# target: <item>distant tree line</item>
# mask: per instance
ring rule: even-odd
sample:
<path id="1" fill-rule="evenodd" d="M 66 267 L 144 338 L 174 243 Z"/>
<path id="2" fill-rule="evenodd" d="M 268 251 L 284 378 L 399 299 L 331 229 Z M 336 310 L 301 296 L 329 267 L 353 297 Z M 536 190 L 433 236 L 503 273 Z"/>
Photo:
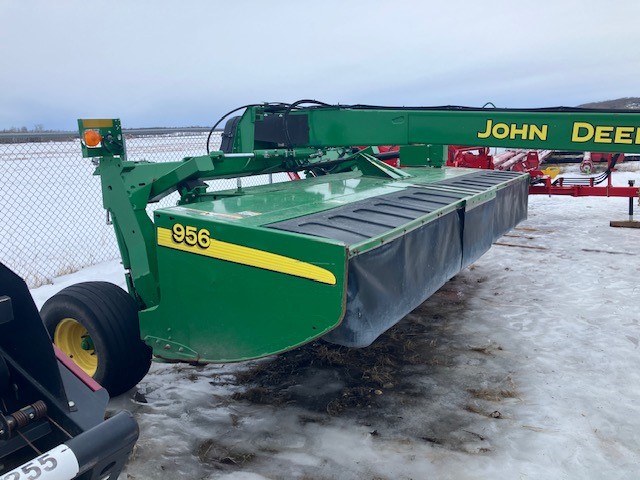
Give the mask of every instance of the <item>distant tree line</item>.
<path id="1" fill-rule="evenodd" d="M 65 131 L 45 129 L 42 124 L 36 124 L 32 130 L 25 127 L 15 127 L 0 130 L 0 144 L 29 143 L 54 142 L 62 142 L 74 140 L 78 138 L 78 133 L 74 131 Z M 123 131 L 127 138 L 132 138 L 149 136 L 176 135 L 184 135 L 203 134 L 210 130 L 206 127 L 174 127 L 172 128 L 160 127 L 148 128 L 128 129 Z"/>
<path id="2" fill-rule="evenodd" d="M 68 141 L 77 138 L 77 133 L 73 132 L 45 129 L 42 124 L 36 124 L 31 130 L 25 126 L 8 128 L 0 130 L 0 144 L 23 143 L 34 143 L 50 141 Z"/>
<path id="3" fill-rule="evenodd" d="M 39 132 L 37 133 L 44 132 L 50 132 L 55 130 L 45 130 L 43 124 L 35 124 L 32 130 L 25 126 L 19 127 L 12 127 L 8 129 L 4 129 L 0 130 L 0 133 L 20 133 Z"/>

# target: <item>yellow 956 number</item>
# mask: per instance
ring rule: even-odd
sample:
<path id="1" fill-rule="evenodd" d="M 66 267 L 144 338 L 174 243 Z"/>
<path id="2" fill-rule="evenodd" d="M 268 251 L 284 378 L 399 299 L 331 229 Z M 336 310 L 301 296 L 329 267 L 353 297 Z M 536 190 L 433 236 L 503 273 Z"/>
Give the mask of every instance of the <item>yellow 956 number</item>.
<path id="1" fill-rule="evenodd" d="M 192 226 L 185 226 L 179 223 L 175 223 L 172 228 L 172 238 L 175 243 L 184 243 L 189 246 L 198 246 L 201 248 L 205 249 L 209 247 L 211 242 L 209 230 L 204 228 L 198 229 Z"/>

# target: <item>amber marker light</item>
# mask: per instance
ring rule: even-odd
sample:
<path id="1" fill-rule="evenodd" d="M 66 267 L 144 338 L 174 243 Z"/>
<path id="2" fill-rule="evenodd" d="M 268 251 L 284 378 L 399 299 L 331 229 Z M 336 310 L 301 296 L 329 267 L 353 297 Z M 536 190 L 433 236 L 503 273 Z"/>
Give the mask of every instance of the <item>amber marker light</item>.
<path id="1" fill-rule="evenodd" d="M 102 137 L 100 133 L 96 130 L 85 130 L 83 134 L 83 138 L 86 146 L 92 148 L 97 147 L 102 142 Z"/>

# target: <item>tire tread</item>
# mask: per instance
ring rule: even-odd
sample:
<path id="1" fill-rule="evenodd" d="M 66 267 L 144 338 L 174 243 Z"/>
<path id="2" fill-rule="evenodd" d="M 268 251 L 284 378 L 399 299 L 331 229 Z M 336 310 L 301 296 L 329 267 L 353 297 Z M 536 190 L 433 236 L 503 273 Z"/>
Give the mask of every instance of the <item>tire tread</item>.
<path id="1" fill-rule="evenodd" d="M 90 333 L 98 351 L 98 367 L 94 377 L 113 397 L 134 387 L 146 374 L 150 366 L 151 350 L 140 338 L 140 334 L 137 305 L 131 296 L 118 286 L 107 282 L 82 282 L 65 288 L 51 298 L 42 306 L 41 315 L 46 328 L 52 338 L 56 327 L 63 318 L 70 317 L 82 324 Z"/>

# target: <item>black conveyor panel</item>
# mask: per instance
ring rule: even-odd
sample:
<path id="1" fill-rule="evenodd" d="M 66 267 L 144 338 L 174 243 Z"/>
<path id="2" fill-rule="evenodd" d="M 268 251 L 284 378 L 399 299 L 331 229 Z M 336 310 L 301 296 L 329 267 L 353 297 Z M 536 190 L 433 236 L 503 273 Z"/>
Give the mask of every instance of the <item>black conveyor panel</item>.
<path id="1" fill-rule="evenodd" d="M 477 171 L 433 183 L 416 184 L 401 191 L 359 201 L 322 212 L 268 225 L 271 228 L 340 240 L 349 245 L 377 236 L 455 203 L 459 207 L 432 218 L 403 235 L 351 256 L 348 263 L 346 312 L 341 324 L 322 338 L 330 342 L 351 347 L 365 347 L 440 288 L 446 281 L 476 260 L 491 247 L 491 243 L 527 217 L 528 189 L 527 176 L 516 172 Z M 495 193 L 478 199 L 478 195 L 495 189 Z"/>
<path id="2" fill-rule="evenodd" d="M 436 190 L 431 190 L 427 187 L 416 187 L 402 190 L 394 193 L 359 201 L 329 210 L 268 225 L 268 227 L 276 229 L 340 240 L 350 245 L 384 233 L 467 197 L 469 193 L 453 192 L 444 192 Z"/>

